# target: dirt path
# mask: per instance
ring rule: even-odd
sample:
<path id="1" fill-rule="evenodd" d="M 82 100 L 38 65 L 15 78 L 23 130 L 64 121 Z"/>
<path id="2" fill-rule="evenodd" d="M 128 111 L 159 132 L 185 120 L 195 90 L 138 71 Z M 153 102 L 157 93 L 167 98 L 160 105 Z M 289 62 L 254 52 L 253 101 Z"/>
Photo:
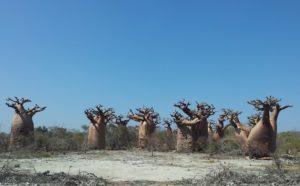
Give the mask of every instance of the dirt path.
<path id="1" fill-rule="evenodd" d="M 232 170 L 254 172 L 260 171 L 266 166 L 272 164 L 272 161 L 268 160 L 248 160 L 241 157 L 234 157 L 221 159 L 210 156 L 206 154 L 200 154 L 196 153 L 192 154 L 181 154 L 170 152 L 166 153 L 156 152 L 152 156 L 150 152 L 142 151 L 92 151 L 85 153 L 68 153 L 64 155 L 58 155 L 50 158 L 30 159 L 23 159 L 9 160 L 10 165 L 24 172 L 42 172 L 49 171 L 52 173 L 66 172 L 64 173 L 75 174 L 84 171 L 95 174 L 95 175 L 111 181 L 173 181 L 193 178 L 200 179 L 213 170 L 218 169 L 223 165 L 230 167 Z M 0 168 L 7 162 L 3 159 L 0 159 Z"/>

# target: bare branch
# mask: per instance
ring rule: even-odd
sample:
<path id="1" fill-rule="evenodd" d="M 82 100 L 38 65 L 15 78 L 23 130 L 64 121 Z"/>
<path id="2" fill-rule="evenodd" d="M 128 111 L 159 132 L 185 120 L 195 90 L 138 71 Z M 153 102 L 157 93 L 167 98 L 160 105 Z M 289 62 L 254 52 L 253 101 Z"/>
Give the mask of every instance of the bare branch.
<path id="1" fill-rule="evenodd" d="M 163 118 L 163 123 L 164 127 L 168 130 L 172 130 L 171 125 L 173 124 L 173 120 L 170 118 L 165 118 L 164 120 Z"/>
<path id="2" fill-rule="evenodd" d="M 265 98 L 265 100 L 256 99 L 254 100 L 248 101 L 248 104 L 252 105 L 257 111 L 265 111 L 263 110 L 268 109 L 272 110 L 272 107 L 276 106 L 281 100 L 282 99 L 278 99 L 271 96 L 269 96 Z"/>
<path id="3" fill-rule="evenodd" d="M 16 105 L 14 104 L 12 104 L 6 103 L 7 106 L 12 108 L 17 109 Z"/>
<path id="4" fill-rule="evenodd" d="M 96 122 L 94 118 L 95 117 L 94 112 L 94 110 L 92 109 L 87 109 L 83 112 L 85 113 L 87 118 L 89 119 L 91 123 L 96 124 Z"/>
<path id="5" fill-rule="evenodd" d="M 280 107 L 279 111 L 280 110 L 281 111 L 287 108 L 292 107 L 294 106 L 290 105 L 285 105 L 287 106 Z"/>
<path id="6" fill-rule="evenodd" d="M 261 113 L 250 115 L 252 116 L 247 117 L 248 119 L 248 125 L 252 127 L 256 125 L 259 121 L 261 118 L 262 113 L 260 112 Z"/>
<path id="7" fill-rule="evenodd" d="M 187 101 L 183 99 L 184 100 L 180 101 L 179 102 L 174 104 L 174 106 L 180 109 L 191 118 L 193 118 L 194 114 L 194 110 L 193 112 L 189 107 L 191 104 Z"/>
<path id="8" fill-rule="evenodd" d="M 120 115 L 115 118 L 115 122 L 117 125 L 121 125 L 126 126 L 130 120 L 131 119 L 124 119 L 124 116 L 122 115 Z"/>
<path id="9" fill-rule="evenodd" d="M 206 103 L 202 102 L 203 103 L 198 103 L 197 101 L 197 107 L 198 111 L 197 114 L 199 118 L 199 116 L 202 117 L 207 118 L 212 115 L 215 114 L 215 108 L 211 103 L 210 105 Z"/>
<path id="10" fill-rule="evenodd" d="M 40 106 L 36 104 L 34 108 L 30 109 L 27 110 L 27 113 L 32 116 L 38 112 L 40 112 L 46 109 L 46 107 L 40 107 Z"/>
<path id="11" fill-rule="evenodd" d="M 153 107 L 144 107 L 140 108 L 137 108 L 136 111 L 138 112 L 134 113 L 131 109 L 128 114 L 128 118 L 139 122 L 144 121 L 148 121 L 156 125 L 158 125 L 160 121 L 160 118 L 158 113 L 154 111 Z"/>
<path id="12" fill-rule="evenodd" d="M 95 123 L 100 122 L 99 124 L 105 124 L 105 125 L 112 121 L 115 117 L 114 113 L 115 113 L 113 109 L 111 108 L 105 108 L 101 105 L 100 104 L 96 106 L 95 105 L 95 109 L 92 109 L 86 110 L 88 114 L 88 118 L 92 123 L 95 122 Z M 94 119 L 95 117 L 96 115 L 99 119 L 99 121 L 97 121 Z M 91 116 L 93 119 L 94 120 L 91 120 Z"/>

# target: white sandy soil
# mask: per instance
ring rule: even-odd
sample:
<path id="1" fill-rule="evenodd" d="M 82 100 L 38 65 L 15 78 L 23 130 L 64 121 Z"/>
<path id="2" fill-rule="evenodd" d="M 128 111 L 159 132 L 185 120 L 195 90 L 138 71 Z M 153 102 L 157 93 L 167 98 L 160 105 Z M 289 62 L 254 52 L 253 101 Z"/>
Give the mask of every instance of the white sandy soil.
<path id="1" fill-rule="evenodd" d="M 86 153 L 68 153 L 64 155 L 58 155 L 48 158 L 20 159 L 8 160 L 10 165 L 16 167 L 20 170 L 26 172 L 42 172 L 49 171 L 53 173 L 63 172 L 71 174 L 77 174 L 80 172 L 87 172 L 92 173 L 99 177 L 112 181 L 172 181 L 195 178 L 196 179 L 200 179 L 213 170 L 219 169 L 223 166 L 229 166 L 232 170 L 253 172 L 257 172 L 272 164 L 272 160 L 251 160 L 240 157 L 228 157 L 220 158 L 212 157 L 207 154 L 194 153 L 192 154 L 183 154 L 172 152 L 162 153 L 164 152 L 154 152 L 152 157 L 152 152 L 142 151 L 91 151 Z M 5 159 L 0 159 L 0 168 L 7 162 Z"/>

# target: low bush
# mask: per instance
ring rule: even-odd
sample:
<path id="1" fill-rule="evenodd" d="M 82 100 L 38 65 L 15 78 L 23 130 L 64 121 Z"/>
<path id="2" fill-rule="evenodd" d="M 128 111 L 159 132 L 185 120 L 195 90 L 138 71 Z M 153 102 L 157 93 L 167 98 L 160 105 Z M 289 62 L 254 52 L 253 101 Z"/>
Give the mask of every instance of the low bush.
<path id="1" fill-rule="evenodd" d="M 133 148 L 137 147 L 138 133 L 137 129 L 135 127 L 129 126 L 129 127 L 122 125 L 111 125 L 113 124 L 106 126 L 106 149 L 113 150 L 124 150 Z"/>
<path id="2" fill-rule="evenodd" d="M 277 153 L 282 154 L 299 155 L 300 155 L 300 132 L 296 132 L 297 131 L 293 132 L 283 132 L 278 134 L 277 143 Z"/>
<path id="3" fill-rule="evenodd" d="M 5 133 L 1 132 L 3 133 L 0 133 L 0 152 L 7 152 L 7 151 L 9 147 L 9 135 Z"/>
<path id="4" fill-rule="evenodd" d="M 231 155 L 243 155 L 243 152 L 240 146 L 240 145 L 236 139 L 233 129 L 228 129 L 225 133 L 223 139 L 222 139 L 219 141 L 215 141 L 210 137 L 209 136 L 209 141 L 206 149 L 205 152 L 210 154 L 212 155 L 216 154 Z"/>
<path id="5" fill-rule="evenodd" d="M 168 134 L 166 130 L 157 130 L 151 137 L 148 144 L 147 149 L 153 151 L 159 151 L 163 152 L 175 150 L 176 148 L 176 134 L 172 133 L 173 134 Z"/>
<path id="6" fill-rule="evenodd" d="M 54 151 L 73 151 L 81 150 L 83 149 L 83 145 L 85 141 L 86 136 L 86 132 L 82 132 L 75 130 L 68 130 L 64 128 L 60 127 L 52 127 L 48 128 L 44 127 L 39 127 L 35 129 L 35 149 L 37 150 Z"/>

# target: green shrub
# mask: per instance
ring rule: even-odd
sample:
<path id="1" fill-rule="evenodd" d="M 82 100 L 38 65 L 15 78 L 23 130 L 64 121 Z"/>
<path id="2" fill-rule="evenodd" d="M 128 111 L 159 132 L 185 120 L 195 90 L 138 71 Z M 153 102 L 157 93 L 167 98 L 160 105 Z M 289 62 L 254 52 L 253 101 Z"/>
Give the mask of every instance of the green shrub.
<path id="1" fill-rule="evenodd" d="M 60 127 L 51 127 L 47 129 L 46 127 L 39 127 L 35 129 L 35 148 L 36 150 L 57 151 L 61 151 L 82 150 L 83 144 L 85 140 L 86 136 L 86 132 L 80 132 L 76 130 L 68 130 L 64 128 Z"/>
<path id="2" fill-rule="evenodd" d="M 207 147 L 205 151 L 206 152 L 210 154 L 214 154 L 233 155 L 243 155 L 243 152 L 235 136 L 234 131 L 233 129 L 230 129 L 226 130 L 223 138 L 219 141 L 214 141 L 210 136 L 209 141 Z"/>
<path id="3" fill-rule="evenodd" d="M 3 133 L 4 132 L 0 133 L 0 152 L 7 152 L 9 147 L 9 134 Z"/>
<path id="4" fill-rule="evenodd" d="M 119 126 L 113 125 L 111 124 L 106 127 L 106 148 L 111 150 L 130 149 L 136 147 L 137 143 L 137 129 L 134 127 L 129 126 L 129 127 L 122 125 L 117 125 Z"/>
<path id="5" fill-rule="evenodd" d="M 277 153 L 281 154 L 285 154 L 298 155 L 300 154 L 300 132 L 281 132 L 283 133 L 279 133 L 277 139 Z"/>
<path id="6" fill-rule="evenodd" d="M 153 151 L 159 151 L 163 152 L 175 150 L 176 148 L 176 134 L 173 133 L 170 135 L 169 136 L 166 130 L 162 130 L 162 131 L 157 130 L 151 137 L 149 141 L 149 145 L 148 145 L 147 149 Z"/>

